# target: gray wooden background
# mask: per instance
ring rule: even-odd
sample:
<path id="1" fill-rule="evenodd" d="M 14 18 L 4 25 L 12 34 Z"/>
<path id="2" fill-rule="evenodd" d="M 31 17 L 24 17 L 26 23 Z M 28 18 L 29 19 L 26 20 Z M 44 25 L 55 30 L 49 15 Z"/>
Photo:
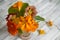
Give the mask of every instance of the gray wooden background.
<path id="1" fill-rule="evenodd" d="M 51 26 L 51 28 L 47 26 L 44 22 L 41 22 L 39 27 L 40 29 L 44 29 L 46 32 L 46 34 L 44 35 L 39 35 L 39 37 L 37 31 L 33 33 L 32 34 L 31 39 L 28 40 L 60 40 L 60 0 L 24 0 L 22 1 L 27 2 L 31 5 L 33 5 L 37 8 L 38 14 L 36 15 L 39 15 L 45 18 L 47 20 L 45 21 L 52 20 L 54 24 L 52 28 Z M 6 24 L 6 20 L 5 19 L 7 14 L 8 14 L 7 10 L 10 6 L 16 2 L 18 1 L 16 0 L 4 0 L 2 1 L 0 0 L 0 40 L 21 40 L 21 39 L 15 36 L 16 37 L 9 35 L 9 33 L 7 31 Z"/>

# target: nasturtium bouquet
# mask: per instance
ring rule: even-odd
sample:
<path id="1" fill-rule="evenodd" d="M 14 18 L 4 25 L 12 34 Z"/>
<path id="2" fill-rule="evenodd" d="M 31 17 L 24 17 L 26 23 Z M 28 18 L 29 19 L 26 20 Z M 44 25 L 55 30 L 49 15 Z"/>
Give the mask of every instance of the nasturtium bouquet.
<path id="1" fill-rule="evenodd" d="M 8 14 L 6 18 L 7 22 L 7 27 L 8 31 L 11 35 L 15 35 L 19 33 L 22 34 L 24 32 L 28 32 L 26 33 L 30 32 L 33 32 L 37 29 L 39 24 L 38 25 L 38 21 L 44 21 L 44 18 L 40 17 L 41 16 L 36 16 L 37 12 L 35 6 L 31 6 L 27 3 L 20 1 L 19 1 L 16 3 L 10 7 L 9 6 L 8 13 Z"/>

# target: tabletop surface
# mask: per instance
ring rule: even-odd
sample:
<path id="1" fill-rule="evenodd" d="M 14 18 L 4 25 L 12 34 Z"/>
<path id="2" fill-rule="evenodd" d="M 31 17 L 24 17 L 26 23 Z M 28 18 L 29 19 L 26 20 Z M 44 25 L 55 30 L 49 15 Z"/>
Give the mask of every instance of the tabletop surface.
<path id="1" fill-rule="evenodd" d="M 53 27 L 50 28 L 46 24 L 44 24 L 44 22 L 40 23 L 40 26 L 42 26 L 41 28 L 44 29 L 46 31 L 46 34 L 45 35 L 37 35 L 37 32 L 35 32 L 32 34 L 31 39 L 28 40 L 60 40 L 60 0 L 34 0 L 32 1 L 32 0 L 22 0 L 29 3 L 30 5 L 34 5 L 37 8 L 38 14 L 37 15 L 39 15 L 45 18 L 47 22 L 48 20 L 52 20 L 54 24 L 53 24 Z M 19 38 L 18 37 L 14 37 L 14 36 L 9 35 L 9 33 L 7 31 L 5 24 L 6 23 L 5 17 L 6 17 L 7 14 L 7 10 L 11 4 L 13 4 L 14 2 L 17 2 L 17 0 L 13 0 L 13 1 L 12 0 L 9 0 L 9 1 L 8 0 L 4 0 L 5 2 L 0 3 L 0 40 L 22 40 Z M 11 2 L 10 2 L 11 1 Z"/>

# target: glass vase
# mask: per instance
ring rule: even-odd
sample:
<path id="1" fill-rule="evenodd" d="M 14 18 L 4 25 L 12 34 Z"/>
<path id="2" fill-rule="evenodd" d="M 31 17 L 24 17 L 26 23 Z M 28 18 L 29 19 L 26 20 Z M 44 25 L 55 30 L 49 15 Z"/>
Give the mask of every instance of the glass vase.
<path id="1" fill-rule="evenodd" d="M 23 32 L 22 34 L 18 33 L 18 37 L 22 39 L 23 40 L 29 40 L 31 37 L 31 33 Z"/>

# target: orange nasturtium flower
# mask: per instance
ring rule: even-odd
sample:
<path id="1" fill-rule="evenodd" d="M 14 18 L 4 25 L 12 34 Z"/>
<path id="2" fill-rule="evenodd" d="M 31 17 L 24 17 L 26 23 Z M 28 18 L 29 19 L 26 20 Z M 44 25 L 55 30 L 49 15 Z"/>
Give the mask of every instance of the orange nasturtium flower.
<path id="1" fill-rule="evenodd" d="M 19 1 L 12 6 L 12 7 L 17 8 L 20 10 L 22 6 L 23 2 L 21 1 Z"/>
<path id="2" fill-rule="evenodd" d="M 15 23 L 11 23 L 13 22 L 9 20 L 7 23 L 8 31 L 10 34 L 15 35 L 18 33 L 17 29 L 17 25 Z"/>
<path id="3" fill-rule="evenodd" d="M 37 21 L 36 23 L 35 20 L 31 17 L 33 16 L 29 15 L 25 17 L 20 17 L 21 20 L 20 21 L 18 25 L 20 29 L 21 28 L 22 31 L 31 32 L 32 31 L 33 32 L 37 29 L 38 25 Z"/>

